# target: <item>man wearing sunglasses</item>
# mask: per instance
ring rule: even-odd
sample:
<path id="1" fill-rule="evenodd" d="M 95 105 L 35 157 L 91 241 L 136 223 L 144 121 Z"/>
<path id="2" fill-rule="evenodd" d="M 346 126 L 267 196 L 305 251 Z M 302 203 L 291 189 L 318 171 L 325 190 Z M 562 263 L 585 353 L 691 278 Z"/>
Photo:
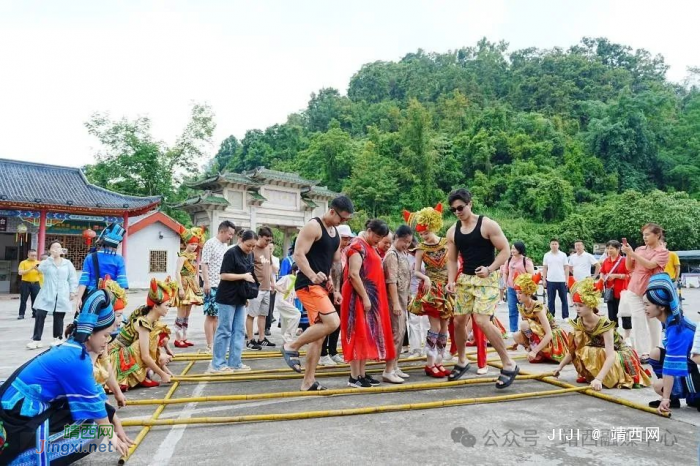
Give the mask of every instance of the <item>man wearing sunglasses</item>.
<path id="1" fill-rule="evenodd" d="M 331 201 L 329 210 L 320 218 L 314 218 L 301 229 L 297 239 L 293 256 L 299 270 L 295 284 L 295 291 L 308 315 L 310 326 L 293 342 L 284 344 L 281 350 L 286 362 L 295 372 L 301 372 L 301 365 L 299 359 L 299 349 L 308 343 L 304 377 L 300 390 L 318 391 L 327 389 L 315 381 L 315 370 L 320 358 L 321 347 L 326 336 L 334 332 L 341 324 L 334 305 L 340 305 L 342 300 L 341 291 L 331 280 L 331 270 L 334 263 L 341 261 L 341 239 L 337 227 L 351 219 L 354 209 L 352 201 L 347 196 L 340 196 Z M 333 300 L 328 296 L 333 294 Z"/>
<path id="2" fill-rule="evenodd" d="M 480 327 L 501 359 L 503 368 L 496 384 L 497 389 L 510 386 L 520 370 L 508 354 L 505 343 L 500 332 L 490 321 L 495 312 L 499 298 L 499 285 L 496 273 L 501 265 L 506 262 L 510 254 L 509 243 L 497 222 L 482 215 L 477 215 L 472 212 L 472 200 L 471 193 L 465 189 L 458 189 L 449 194 L 448 200 L 451 210 L 459 221 L 447 231 L 448 264 L 448 276 L 447 291 L 455 295 L 454 323 L 456 344 L 459 358 L 449 378 L 451 381 L 460 379 L 469 369 L 465 350 L 467 317 L 472 316 L 473 322 Z M 458 265 L 459 255 L 462 259 L 462 269 L 458 279 Z M 496 257 L 495 250 L 500 251 Z"/>

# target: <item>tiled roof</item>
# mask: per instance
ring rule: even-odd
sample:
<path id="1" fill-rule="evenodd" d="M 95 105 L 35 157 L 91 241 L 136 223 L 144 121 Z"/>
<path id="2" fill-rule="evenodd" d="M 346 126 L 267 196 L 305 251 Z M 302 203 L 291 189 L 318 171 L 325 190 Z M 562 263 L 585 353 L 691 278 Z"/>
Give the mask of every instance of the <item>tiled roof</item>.
<path id="1" fill-rule="evenodd" d="M 231 172 L 225 172 L 208 178 L 187 183 L 188 186 L 195 188 L 203 188 L 205 189 L 210 186 L 228 183 L 240 184 L 250 186 L 259 186 L 261 183 L 248 177 L 244 174 L 240 174 Z"/>
<path id="2" fill-rule="evenodd" d="M 312 209 L 319 207 L 313 200 L 303 197 L 301 199 L 305 206 Z"/>
<path id="3" fill-rule="evenodd" d="M 214 195 L 209 192 L 204 192 L 202 195 L 191 198 L 179 204 L 172 206 L 175 207 L 181 207 L 200 204 L 204 205 L 213 204 L 220 205 L 224 205 L 228 206 L 229 202 L 225 198 L 221 196 Z"/>
<path id="4" fill-rule="evenodd" d="M 151 197 L 139 197 L 120 194 L 90 184 L 84 175 L 80 168 L 68 167 L 27 162 L 5 159 L 0 159 L 0 202 L 11 203 L 34 204 L 38 207 L 60 206 L 66 208 L 108 209 L 129 212 L 133 212 L 154 207 L 161 202 L 161 198 L 157 196 Z"/>
<path id="5" fill-rule="evenodd" d="M 316 180 L 308 180 L 300 176 L 296 173 L 290 173 L 272 170 L 263 167 L 259 167 L 254 170 L 246 173 L 246 176 L 255 180 L 264 180 L 277 181 L 291 183 L 303 186 L 314 186 L 320 182 Z"/>
<path id="6" fill-rule="evenodd" d="M 340 194 L 330 190 L 326 187 L 318 186 L 312 186 L 309 190 L 303 193 L 312 196 L 317 196 L 321 197 L 334 198 L 339 196 Z"/>
<path id="7" fill-rule="evenodd" d="M 264 202 L 268 200 L 258 192 L 254 190 L 248 190 L 247 192 L 249 196 L 251 196 L 253 200 L 258 201 Z"/>

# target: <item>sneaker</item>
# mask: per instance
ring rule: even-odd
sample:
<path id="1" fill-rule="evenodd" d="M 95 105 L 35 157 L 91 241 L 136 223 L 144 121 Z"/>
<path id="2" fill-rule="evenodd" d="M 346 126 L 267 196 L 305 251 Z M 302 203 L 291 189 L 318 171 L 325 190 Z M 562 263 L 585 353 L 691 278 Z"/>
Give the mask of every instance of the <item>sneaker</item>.
<path id="1" fill-rule="evenodd" d="M 26 348 L 32 350 L 42 348 L 43 346 L 40 341 L 32 341 L 26 345 Z"/>
<path id="2" fill-rule="evenodd" d="M 338 354 L 334 354 L 336 355 L 331 356 L 331 359 L 337 364 L 345 364 L 343 357 Z"/>
<path id="3" fill-rule="evenodd" d="M 266 329 L 265 332 L 265 336 L 271 336 L 271 331 L 270 329 Z"/>
<path id="4" fill-rule="evenodd" d="M 231 367 L 225 366 L 220 369 L 216 369 L 210 364 L 207 369 L 206 374 L 217 375 L 221 375 L 230 374 L 234 372 L 234 371 Z"/>
<path id="5" fill-rule="evenodd" d="M 247 346 L 248 349 L 258 351 L 262 350 L 262 346 L 255 340 L 249 340 L 246 346 Z"/>
<path id="6" fill-rule="evenodd" d="M 410 376 L 399 369 L 397 369 L 394 373 L 398 376 L 402 378 L 402 379 L 406 379 L 410 377 Z"/>
<path id="7" fill-rule="evenodd" d="M 409 347 L 407 346 L 403 346 L 401 350 L 401 354 L 405 354 L 408 353 L 409 349 Z"/>
<path id="8" fill-rule="evenodd" d="M 326 355 L 327 356 L 322 356 L 319 361 L 319 365 L 324 366 L 334 366 L 338 365 L 336 363 L 330 356 Z"/>
<path id="9" fill-rule="evenodd" d="M 17 320 L 23 320 L 25 318 L 24 315 L 21 315 L 17 317 Z"/>
<path id="10" fill-rule="evenodd" d="M 454 357 L 454 355 L 448 351 L 444 354 L 443 359 L 445 361 L 451 361 Z"/>
<path id="11" fill-rule="evenodd" d="M 251 371 L 251 367 L 244 364 L 240 364 L 242 365 L 236 367 L 230 368 L 233 372 L 240 372 Z"/>
<path id="12" fill-rule="evenodd" d="M 360 378 L 364 378 L 365 381 L 369 382 L 371 386 L 378 386 L 382 383 L 380 381 L 375 379 L 368 375 L 364 375 L 364 376 Z"/>
<path id="13" fill-rule="evenodd" d="M 422 351 L 417 349 L 411 351 L 408 356 L 410 358 L 419 358 L 423 356 Z"/>
<path id="14" fill-rule="evenodd" d="M 394 372 L 388 373 L 384 372 L 382 375 L 382 380 L 389 383 L 396 384 L 401 384 L 405 381 Z"/>
<path id="15" fill-rule="evenodd" d="M 51 347 L 54 347 L 59 345 L 63 343 L 63 340 L 59 338 L 54 338 L 54 339 L 50 344 Z"/>
<path id="16" fill-rule="evenodd" d="M 271 342 L 266 338 L 263 339 L 258 341 L 258 344 L 262 347 L 269 347 L 271 348 L 276 346 L 277 345 Z"/>
<path id="17" fill-rule="evenodd" d="M 349 377 L 348 382 L 348 386 L 354 388 L 371 388 L 372 386 L 367 380 L 362 377 L 358 377 L 357 379 L 353 379 L 352 377 Z"/>

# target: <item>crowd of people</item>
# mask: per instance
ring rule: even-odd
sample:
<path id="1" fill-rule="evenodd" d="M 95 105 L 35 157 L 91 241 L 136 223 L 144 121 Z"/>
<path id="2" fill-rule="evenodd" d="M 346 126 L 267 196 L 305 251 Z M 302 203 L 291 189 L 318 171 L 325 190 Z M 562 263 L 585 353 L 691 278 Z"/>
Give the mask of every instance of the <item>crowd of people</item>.
<path id="1" fill-rule="evenodd" d="M 302 374 L 301 391 L 327 390 L 316 375 L 317 365 L 349 364 L 348 387 L 367 388 L 385 383 L 402 384 L 410 377 L 398 364 L 400 354 L 425 358 L 425 376 L 452 381 L 462 379 L 471 367 L 466 347 L 477 346 L 477 373 L 486 373 L 486 344 L 497 353 L 502 365 L 495 387 L 503 390 L 513 383 L 521 370 L 509 351 L 523 346 L 529 363 L 551 363 L 556 376 L 572 362 L 580 383 L 590 384 L 592 389 L 653 387 L 660 398 L 648 403 L 662 412 L 681 407 L 680 400 L 700 411 L 700 329 L 682 313 L 677 289 L 678 263 L 665 247 L 663 228 L 650 222 L 641 229 L 645 245 L 633 249 L 625 239 L 609 241 L 600 261 L 586 251 L 583 242 L 577 240 L 569 257 L 554 238 L 538 272 L 522 241 L 509 242 L 497 221 L 473 212 L 470 191 L 459 189 L 449 194 L 446 205 L 458 220 L 443 233 L 443 203 L 404 214 L 405 223 L 392 231 L 383 219 L 370 219 L 356 236 L 348 226 L 355 209 L 347 196 L 335 197 L 323 215 L 312 219 L 302 228 L 285 258 L 277 260 L 270 228 L 237 230 L 231 221 L 223 221 L 209 241 L 201 227 L 180 230 L 183 247 L 174 280 L 151 280 L 146 301 L 125 317 L 128 283 L 122 258 L 116 252 L 125 232 L 118 224 L 109 225 L 98 238 L 96 249 L 86 257 L 79 280 L 59 242 L 51 242 L 48 256 L 39 262 L 34 251 L 19 265 L 22 282 L 19 318 L 24 318 L 29 297 L 35 324 L 30 349 L 39 349 L 46 316 L 54 315 L 52 348 L 27 362 L 0 386 L 0 458 L 5 462 L 73 461 L 86 453 L 75 449 L 38 451 L 34 447 L 40 440 L 81 446 L 96 440 L 55 436 L 68 423 L 114 426 L 113 446 L 123 454 L 131 443 L 105 393 L 112 394 L 118 407 L 125 404 L 127 390 L 170 382 L 173 349 L 193 346 L 187 335 L 192 307 L 203 306 L 206 349 L 213 356 L 206 373 L 228 374 L 252 370 L 242 362 L 243 351 L 277 347 L 269 338 L 276 309 L 281 336 L 280 351 L 288 367 Z M 497 306 L 505 298 L 508 303 L 508 329 L 495 318 Z M 368 360 L 386 364 L 378 380 L 365 371 Z M 173 331 L 162 321 L 172 307 L 178 308 Z M 74 321 L 64 329 L 64 314 L 75 310 Z M 570 295 L 576 315 L 567 321 Z M 561 303 L 561 320 L 555 316 L 557 294 Z M 540 285 L 546 292 L 546 303 L 537 297 Z M 307 350 L 303 365 L 300 357 L 302 348 Z M 444 363 L 454 358 L 451 370 Z"/>

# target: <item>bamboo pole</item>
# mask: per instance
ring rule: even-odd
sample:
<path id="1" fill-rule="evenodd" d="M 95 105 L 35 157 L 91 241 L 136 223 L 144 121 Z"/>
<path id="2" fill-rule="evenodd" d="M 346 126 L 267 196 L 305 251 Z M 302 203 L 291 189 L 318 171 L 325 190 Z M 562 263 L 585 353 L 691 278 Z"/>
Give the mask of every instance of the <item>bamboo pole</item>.
<path id="1" fill-rule="evenodd" d="M 483 403 L 492 403 L 525 399 L 539 397 L 559 395 L 584 391 L 588 387 L 575 387 L 571 388 L 525 393 L 476 398 L 471 398 L 407 404 L 333 410 L 276 414 L 189 418 L 184 419 L 146 420 L 138 420 L 126 419 L 121 421 L 124 426 L 154 426 L 165 425 L 169 426 L 199 424 L 226 424 L 250 422 L 262 422 L 294 420 L 381 413 L 431 409 Z"/>
<path id="2" fill-rule="evenodd" d="M 130 447 L 126 455 L 122 456 L 119 460 L 118 464 L 121 465 L 125 464 L 135 451 L 151 429 L 151 426 L 144 426 L 134 440 L 134 445 Z M 151 417 L 151 421 L 157 420 L 165 408 L 167 404 L 160 404 L 154 413 Z M 179 385 L 179 382 L 175 381 L 165 396 L 164 400 L 170 399 L 174 394 Z M 186 375 L 193 366 L 195 362 L 191 361 L 184 369 L 181 373 L 181 376 Z"/>
<path id="3" fill-rule="evenodd" d="M 593 397 L 618 404 L 646 412 L 667 418 L 671 417 L 671 413 L 660 413 L 655 409 L 645 405 L 606 394 L 598 392 L 590 388 L 591 387 L 587 385 L 581 388 L 586 388 L 582 393 Z M 574 388 L 577 386 L 564 382 L 560 381 L 553 377 L 545 377 L 540 381 L 563 388 Z M 491 362 L 490 365 L 500 369 L 503 365 L 499 362 Z M 520 371 L 519 375 L 532 375 L 529 373 Z"/>
<path id="4" fill-rule="evenodd" d="M 139 406 L 165 404 L 203 403 L 208 402 L 228 402 L 303 397 L 310 397 L 375 393 L 389 393 L 453 388 L 465 385 L 492 383 L 497 381 L 497 377 L 473 378 L 449 382 L 434 382 L 366 388 L 349 388 L 318 391 L 294 391 L 236 395 L 227 395 L 163 399 L 127 401 L 127 406 Z M 549 376 L 549 374 L 536 374 L 538 375 L 517 376 L 517 380 L 537 380 Z"/>

